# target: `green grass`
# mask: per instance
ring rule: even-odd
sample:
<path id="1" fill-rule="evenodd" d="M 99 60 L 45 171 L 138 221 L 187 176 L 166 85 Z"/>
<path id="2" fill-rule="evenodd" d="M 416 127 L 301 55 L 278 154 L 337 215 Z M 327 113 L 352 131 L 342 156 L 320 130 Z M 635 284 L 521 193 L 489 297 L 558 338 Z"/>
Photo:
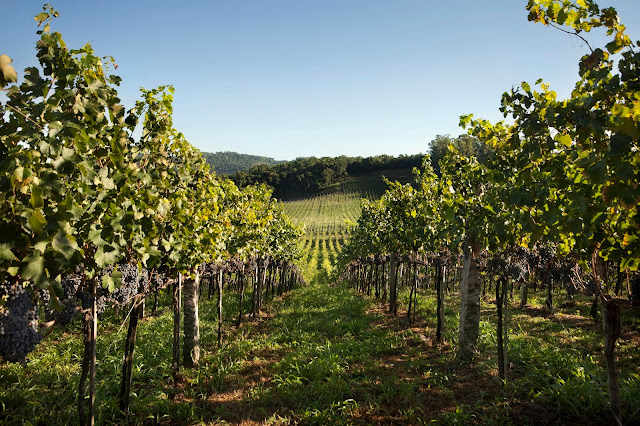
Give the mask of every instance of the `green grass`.
<path id="1" fill-rule="evenodd" d="M 417 424 L 435 422 L 441 424 L 599 424 L 608 423 L 606 382 L 600 324 L 578 314 L 591 300 L 579 295 L 571 306 L 557 311 L 552 319 L 543 308 L 543 294 L 531 293 L 531 306 L 523 310 L 511 305 L 508 381 L 503 388 L 496 376 L 495 306 L 489 298 L 482 303 L 481 333 L 475 363 L 459 366 L 454 362 L 458 308 L 456 293 L 446 296 L 446 344 L 439 346 L 430 342 L 435 332 L 435 302 L 431 289 L 420 288 L 416 322 L 410 326 L 404 316 L 408 298 L 406 288 L 401 289 L 399 317 L 390 316 L 377 301 L 341 287 L 315 285 L 298 289 L 266 306 L 270 316 L 246 321 L 239 330 L 231 327 L 237 300 L 230 294 L 225 301 L 225 345 L 217 349 L 215 342 L 215 309 L 213 301 L 201 300 L 202 364 L 198 369 L 183 370 L 183 380 L 175 383 L 170 370 L 172 321 L 166 296 L 161 297 L 162 307 L 157 317 L 147 317 L 140 325 L 133 378 L 131 415 L 123 415 L 116 406 L 125 327 L 120 329 L 121 314 L 112 314 L 101 321 L 98 345 L 97 419 L 99 424 L 146 423 L 191 424 L 210 423 L 389 424 Z M 69 332 L 56 331 L 32 354 L 29 364 L 0 364 L 0 424 L 76 424 L 75 399 L 82 350 L 77 321 Z M 640 355 L 632 336 L 639 331 L 625 329 L 618 349 L 624 421 L 639 422 Z M 636 319 L 640 312 L 625 308 L 625 315 Z"/>

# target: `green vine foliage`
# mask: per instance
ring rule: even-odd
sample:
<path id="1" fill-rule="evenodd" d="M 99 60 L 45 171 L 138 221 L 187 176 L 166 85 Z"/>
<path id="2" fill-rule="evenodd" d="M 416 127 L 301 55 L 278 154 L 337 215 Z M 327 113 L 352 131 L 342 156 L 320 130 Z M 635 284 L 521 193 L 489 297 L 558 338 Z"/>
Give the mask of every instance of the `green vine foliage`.
<path id="1" fill-rule="evenodd" d="M 400 249 L 394 243 L 407 252 L 419 246 L 426 251 L 449 247 L 456 252 L 461 242 L 468 238 L 477 252 L 487 249 L 496 252 L 521 245 L 534 246 L 537 242 L 549 241 L 556 244 L 560 255 L 570 253 L 588 262 L 596 251 L 604 259 L 620 261 L 623 269 L 637 270 L 640 265 L 640 156 L 640 55 L 635 50 L 613 8 L 600 9 L 593 1 L 530 0 L 527 7 L 529 19 L 570 33 L 587 41 L 584 34 L 597 29 L 604 30 L 611 40 L 603 47 L 592 49 L 579 63 L 579 79 L 569 99 L 561 100 L 548 84 L 538 79 L 534 88 L 526 82 L 502 96 L 501 110 L 509 122 L 492 123 L 469 115 L 461 117 L 461 126 L 466 128 L 488 148 L 487 160 L 483 163 L 459 153 L 451 146 L 440 162 L 441 177 L 437 178 L 426 164 L 417 174 L 417 191 L 394 184 L 380 202 L 365 205 L 344 256 L 353 258 Z"/>
<path id="2" fill-rule="evenodd" d="M 106 75 L 106 64 L 95 55 L 89 44 L 78 50 L 68 50 L 59 33 L 48 33 L 48 22 L 37 44 L 37 54 L 42 70 L 34 67 L 25 70 L 24 83 L 6 88 L 7 102 L 2 107 L 2 144 L 3 156 L 0 188 L 4 196 L 0 209 L 2 216 L 0 228 L 2 251 L 0 279 L 28 280 L 40 288 L 47 288 L 62 273 L 82 264 L 87 277 L 92 278 L 98 270 L 123 258 L 127 232 L 120 221 L 130 207 L 125 204 L 125 194 L 119 190 L 129 178 L 125 159 L 129 152 L 129 143 L 124 122 L 125 111 L 117 96 L 118 77 Z M 45 18 L 50 22 L 52 12 Z"/>
<path id="3" fill-rule="evenodd" d="M 509 201 L 511 210 L 533 243 L 543 238 L 558 242 L 561 252 L 576 252 L 587 258 L 596 251 L 605 259 L 620 260 L 624 269 L 637 270 L 640 265 L 640 187 L 640 157 L 638 153 L 640 132 L 640 55 L 634 49 L 614 9 L 610 8 L 600 10 L 593 1 L 529 1 L 530 20 L 557 27 L 566 26 L 577 36 L 596 28 L 604 28 L 611 41 L 602 48 L 594 49 L 579 62 L 579 79 L 569 99 L 561 100 L 541 79 L 536 82 L 537 90 L 524 82 L 517 88 L 503 95 L 501 112 L 513 118 L 513 124 L 493 124 L 467 116 L 461 118 L 462 124 L 470 126 L 470 132 L 493 146 L 497 153 L 495 166 L 512 174 L 508 185 L 503 185 L 501 197 Z"/>
<path id="4" fill-rule="evenodd" d="M 117 90 L 121 78 L 108 73 L 114 59 L 97 57 L 90 44 L 76 50 L 67 48 L 60 33 L 50 31 L 52 19 L 59 15 L 48 4 L 35 20 L 43 29 L 38 31 L 37 56 L 40 66 L 25 69 L 21 83 L 8 55 L 0 56 L 0 89 L 6 94 L 6 102 L 0 102 L 0 280 L 21 283 L 34 293 L 42 289 L 52 289 L 52 304 L 57 305 L 56 294 L 61 295 L 60 279 L 63 274 L 81 271 L 86 281 L 103 275 L 101 285 L 111 291 L 120 285 L 121 275 L 116 267 L 110 275 L 100 274 L 106 267 L 124 262 L 141 264 L 151 269 L 162 268 L 172 274 L 193 272 L 197 266 L 241 253 L 266 256 L 276 254 L 285 260 L 294 261 L 301 231 L 286 218 L 265 186 L 239 191 L 231 181 L 220 179 L 213 173 L 201 155 L 173 126 L 173 89 L 170 85 L 141 91 L 141 98 L 129 111 L 122 105 Z"/>

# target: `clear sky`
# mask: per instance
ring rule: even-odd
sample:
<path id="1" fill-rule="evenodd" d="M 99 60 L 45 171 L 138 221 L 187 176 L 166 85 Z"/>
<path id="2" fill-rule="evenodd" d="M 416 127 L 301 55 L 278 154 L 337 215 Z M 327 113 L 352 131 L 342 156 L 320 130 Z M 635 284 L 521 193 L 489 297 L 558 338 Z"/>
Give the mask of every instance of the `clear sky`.
<path id="1" fill-rule="evenodd" d="M 53 0 L 49 2 L 61 13 L 52 26 L 73 49 L 90 41 L 99 56 L 112 55 L 119 66 L 115 73 L 124 78 L 119 93 L 126 107 L 131 107 L 139 95 L 138 89 L 170 84 L 175 86 L 174 125 L 201 151 L 234 151 L 288 160 L 303 156 L 356 156 L 413 154 L 427 151 L 429 141 L 439 134 L 456 136 L 464 131 L 458 127 L 459 115 L 468 113 L 495 121 L 502 118 L 498 110 L 501 93 L 524 80 L 532 83 L 542 76 L 562 97 L 567 97 L 577 79 L 578 61 L 589 50 L 580 40 L 553 29 L 527 21 L 526 0 L 466 0 L 444 1 L 412 0 L 213 0 L 205 1 L 89 0 L 85 1 Z M 35 47 L 37 28 L 32 17 L 41 11 L 43 3 L 33 0 L 25 0 L 3 3 L 0 14 L 0 53 L 12 56 L 17 72 L 36 64 Z M 599 6 L 615 6 L 633 41 L 640 39 L 640 0 L 600 0 Z M 602 35 L 587 34 L 592 46 L 600 46 Z"/>

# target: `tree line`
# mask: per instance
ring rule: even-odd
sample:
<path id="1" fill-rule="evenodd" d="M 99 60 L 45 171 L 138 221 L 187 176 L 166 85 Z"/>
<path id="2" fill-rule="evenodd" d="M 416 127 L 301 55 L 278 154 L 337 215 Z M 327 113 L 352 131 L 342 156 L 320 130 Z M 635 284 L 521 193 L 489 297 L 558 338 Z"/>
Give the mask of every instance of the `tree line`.
<path id="1" fill-rule="evenodd" d="M 312 157 L 299 158 L 293 161 L 286 162 L 272 166 L 266 165 L 255 166 L 249 170 L 238 172 L 231 177 L 238 186 L 243 187 L 247 185 L 262 183 L 274 189 L 274 195 L 280 199 L 288 199 L 303 193 L 317 191 L 350 178 L 385 170 L 410 170 L 421 163 L 423 154 L 416 155 L 402 155 L 398 157 L 383 155 L 363 158 L 342 156 L 336 157 L 324 157 L 320 158 Z"/>
<path id="2" fill-rule="evenodd" d="M 269 165 L 275 165 L 283 162 L 269 157 L 244 154 L 228 151 L 212 153 L 208 152 L 202 152 L 202 155 L 205 160 L 213 169 L 216 173 L 224 175 L 231 175 L 240 171 L 248 170 L 255 166 L 264 164 Z"/>

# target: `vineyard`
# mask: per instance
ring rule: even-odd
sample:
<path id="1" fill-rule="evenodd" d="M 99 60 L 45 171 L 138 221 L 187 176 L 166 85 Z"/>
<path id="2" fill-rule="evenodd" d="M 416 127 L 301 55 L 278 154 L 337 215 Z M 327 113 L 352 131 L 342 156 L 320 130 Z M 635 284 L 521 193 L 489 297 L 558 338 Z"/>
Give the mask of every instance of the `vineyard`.
<path id="1" fill-rule="evenodd" d="M 329 283 L 338 262 L 338 253 L 348 237 L 351 228 L 360 215 L 361 204 L 363 199 L 374 200 L 381 197 L 387 187 L 382 177 L 407 182 L 411 180 L 411 170 L 390 170 L 364 176 L 334 185 L 318 194 L 314 194 L 309 198 L 284 202 L 284 210 L 294 223 L 305 227 L 302 271 L 307 281 L 311 283 Z"/>
<path id="2" fill-rule="evenodd" d="M 611 41 L 580 59 L 580 77 L 570 98 L 562 101 L 541 79 L 533 86 L 525 82 L 503 94 L 500 110 L 508 121 L 493 123 L 469 115 L 460 117 L 469 134 L 459 141 L 483 154 L 463 153 L 451 143 L 434 169 L 428 155 L 419 169 L 360 175 L 281 204 L 265 185 L 240 186 L 211 172 L 202 156 L 173 126 L 173 88 L 141 89 L 141 99 L 127 110 L 118 97 L 119 76 L 108 75 L 114 59 L 97 56 L 90 44 L 71 50 L 52 28 L 58 13 L 48 4 L 38 16 L 38 65 L 18 74 L 9 55 L 0 55 L 0 327 L 0 423 L 7 424 L 483 424 L 640 424 L 640 56 L 613 8 L 600 9 L 593 1 L 529 0 L 529 20 L 555 27 L 581 39 L 591 30 L 604 30 Z"/>

